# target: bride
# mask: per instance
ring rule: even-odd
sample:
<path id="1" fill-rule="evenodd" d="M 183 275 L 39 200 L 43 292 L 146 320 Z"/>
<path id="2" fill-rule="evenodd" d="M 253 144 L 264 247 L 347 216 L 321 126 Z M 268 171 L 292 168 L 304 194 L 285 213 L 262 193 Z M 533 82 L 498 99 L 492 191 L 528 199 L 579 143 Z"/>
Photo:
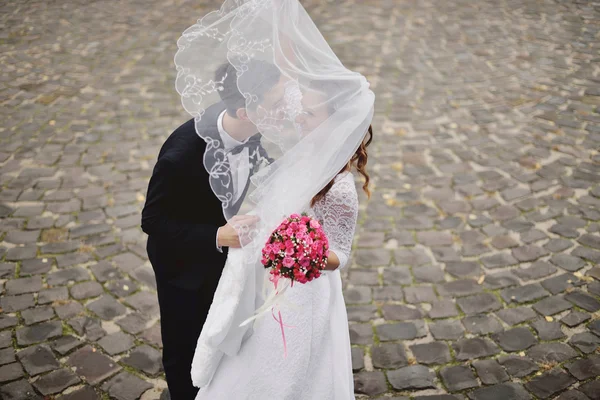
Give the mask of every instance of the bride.
<path id="1" fill-rule="evenodd" d="M 329 240 L 330 250 L 326 272 L 319 278 L 305 285 L 296 285 L 286 291 L 283 298 L 295 307 L 284 313 L 285 324 L 293 327 L 286 329 L 287 358 L 280 357 L 284 352 L 280 327 L 270 318 L 265 318 L 256 323 L 254 332 L 242 346 L 238 354 L 222 360 L 210 384 L 200 389 L 196 399 L 354 399 L 350 343 L 346 310 L 342 292 L 342 284 L 339 270 L 348 264 L 358 212 L 358 200 L 352 170 L 356 170 L 367 179 L 363 187 L 367 194 L 369 177 L 365 169 L 367 158 L 366 149 L 373 137 L 370 126 L 368 136 L 344 167 L 311 201 L 311 207 L 306 212 L 320 221 Z M 303 131 L 310 131 L 325 121 L 330 115 L 326 106 L 321 105 L 326 95 L 318 90 L 312 90 L 302 96 L 303 114 L 296 119 Z"/>
<path id="2" fill-rule="evenodd" d="M 208 14 L 183 33 L 175 60 L 178 72 L 176 85 L 186 110 L 195 117 L 198 134 L 208 143 L 203 163 L 210 177 L 212 189 L 222 202 L 224 215 L 240 236 L 241 248 L 230 248 L 208 315 L 197 343 L 191 370 L 192 383 L 199 389 L 196 399 L 348 400 L 354 398 L 349 331 L 339 270 L 348 264 L 358 213 L 358 201 L 353 170 L 365 177 L 363 188 L 368 195 L 367 148 L 371 141 L 374 96 L 365 77 L 344 67 L 328 45 L 298 0 L 226 0 L 220 9 Z M 268 237 L 286 216 L 303 211 L 320 221 L 329 240 L 330 250 L 326 269 L 321 277 L 305 284 L 284 285 L 274 288 L 260 262 L 261 251 Z M 235 67 L 238 91 L 246 99 L 238 118 L 254 125 L 267 156 L 235 150 L 244 146 L 244 141 L 229 149 L 217 138 L 204 136 L 198 124 L 207 108 L 224 100 L 223 82 L 228 77 L 213 73 L 224 60 Z M 266 93 L 260 89 L 267 82 L 278 82 Z M 240 176 L 249 176 L 246 186 L 240 185 Z M 236 218 L 241 214 L 252 215 L 252 219 Z M 250 62 L 253 66 L 253 74 L 247 73 Z M 231 183 L 237 176 L 237 186 Z"/>

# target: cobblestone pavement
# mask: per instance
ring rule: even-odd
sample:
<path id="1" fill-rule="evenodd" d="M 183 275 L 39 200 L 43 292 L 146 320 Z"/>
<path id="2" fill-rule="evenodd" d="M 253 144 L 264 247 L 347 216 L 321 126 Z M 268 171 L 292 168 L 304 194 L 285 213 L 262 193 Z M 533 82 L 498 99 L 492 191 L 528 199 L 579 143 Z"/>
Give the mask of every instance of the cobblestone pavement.
<path id="1" fill-rule="evenodd" d="M 367 75 L 378 95 L 371 168 L 375 189 L 370 202 L 364 197 L 352 267 L 344 271 L 357 393 L 369 398 L 450 400 L 560 399 L 600 399 L 600 153 L 600 2 L 575 0 L 333 0 L 303 2 L 343 62 Z M 0 395 L 5 399 L 158 399 L 166 386 L 160 363 L 160 335 L 154 278 L 145 253 L 139 213 L 158 146 L 175 127 L 186 119 L 175 92 L 172 60 L 178 35 L 217 2 L 196 0 L 59 1 L 17 0 L 0 4 L 0 95 L 2 124 L 0 136 Z"/>

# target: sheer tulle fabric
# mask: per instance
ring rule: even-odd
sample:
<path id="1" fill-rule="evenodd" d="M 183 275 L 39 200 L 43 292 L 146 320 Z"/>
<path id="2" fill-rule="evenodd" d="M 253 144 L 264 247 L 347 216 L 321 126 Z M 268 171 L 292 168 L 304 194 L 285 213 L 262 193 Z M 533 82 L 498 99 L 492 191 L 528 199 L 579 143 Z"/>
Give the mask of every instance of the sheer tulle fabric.
<path id="1" fill-rule="evenodd" d="M 246 241 L 242 249 L 231 249 L 208 316 L 198 343 L 192 369 L 192 381 L 199 387 L 209 383 L 223 355 L 236 355 L 244 339 L 252 333 L 252 326 L 239 326 L 264 302 L 265 272 L 260 266 L 261 249 L 273 229 L 288 215 L 308 208 L 311 198 L 335 176 L 349 160 L 363 139 L 373 116 L 374 96 L 365 77 L 344 67 L 328 45 L 309 16 L 297 0 L 226 0 L 219 10 L 209 13 L 185 31 L 178 41 L 179 49 L 175 57 L 177 72 L 176 89 L 180 93 L 183 106 L 196 120 L 197 133 L 207 141 L 204 164 L 210 176 L 212 189 L 222 203 L 225 217 L 230 220 L 235 214 L 250 214 L 258 217 L 259 223 L 253 226 L 235 226 Z M 258 127 L 259 139 L 266 152 L 250 154 L 252 169 L 251 184 L 238 201 L 227 151 L 221 140 L 203 134 L 200 123 L 206 108 L 227 102 L 227 77 L 235 72 L 237 88 L 243 96 L 247 117 Z M 219 76 L 220 67 L 227 62 L 233 67 Z"/>

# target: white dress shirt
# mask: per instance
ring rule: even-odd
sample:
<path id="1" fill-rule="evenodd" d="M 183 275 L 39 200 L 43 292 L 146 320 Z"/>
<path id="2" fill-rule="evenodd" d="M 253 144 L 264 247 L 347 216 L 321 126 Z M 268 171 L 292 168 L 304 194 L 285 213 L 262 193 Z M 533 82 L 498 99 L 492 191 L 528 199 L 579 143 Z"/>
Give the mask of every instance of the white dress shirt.
<path id="1" fill-rule="evenodd" d="M 230 175 L 231 173 L 233 195 L 232 204 L 235 204 L 239 199 L 243 192 L 247 182 L 250 168 L 249 159 L 249 152 L 248 148 L 245 148 L 237 154 L 227 154 L 228 159 L 230 166 Z M 224 148 L 226 152 L 247 142 L 248 139 L 242 142 L 235 139 L 228 134 L 223 127 L 223 119 L 226 111 L 223 111 L 219 116 L 217 122 L 217 128 L 223 143 Z M 218 229 L 217 231 L 217 250 L 222 252 L 222 248 L 218 246 Z"/>

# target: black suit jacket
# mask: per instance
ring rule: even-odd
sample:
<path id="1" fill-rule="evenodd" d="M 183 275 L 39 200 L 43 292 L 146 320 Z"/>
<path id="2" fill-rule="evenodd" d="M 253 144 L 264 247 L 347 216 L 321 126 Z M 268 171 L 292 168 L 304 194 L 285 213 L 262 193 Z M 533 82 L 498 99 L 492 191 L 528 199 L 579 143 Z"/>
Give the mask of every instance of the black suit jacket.
<path id="1" fill-rule="evenodd" d="M 158 284 L 167 283 L 186 289 L 199 289 L 206 283 L 211 287 L 215 287 L 221 274 L 227 255 L 227 249 L 223 248 L 223 254 L 216 249 L 216 239 L 217 229 L 226 223 L 223 213 L 222 203 L 214 193 L 203 160 L 210 138 L 220 138 L 217 128 L 217 118 L 225 108 L 223 104 L 217 104 L 208 108 L 202 118 L 198 128 L 207 141 L 200 138 L 195 129 L 195 120 L 189 120 L 174 131 L 164 143 L 159 153 L 148 188 L 146 202 L 142 212 L 142 229 L 148 235 L 147 252 L 155 273 Z M 251 154 L 260 154 L 265 158 L 266 154 L 260 143 L 260 136 L 256 135 L 243 145 L 248 146 Z M 212 178 L 214 184 L 231 184 L 228 172 Z M 252 172 L 259 162 L 260 157 L 251 158 Z M 210 149 L 205 156 L 212 157 L 213 153 Z M 245 193 L 250 185 L 246 182 Z M 239 208 L 239 204 L 229 209 Z"/>

